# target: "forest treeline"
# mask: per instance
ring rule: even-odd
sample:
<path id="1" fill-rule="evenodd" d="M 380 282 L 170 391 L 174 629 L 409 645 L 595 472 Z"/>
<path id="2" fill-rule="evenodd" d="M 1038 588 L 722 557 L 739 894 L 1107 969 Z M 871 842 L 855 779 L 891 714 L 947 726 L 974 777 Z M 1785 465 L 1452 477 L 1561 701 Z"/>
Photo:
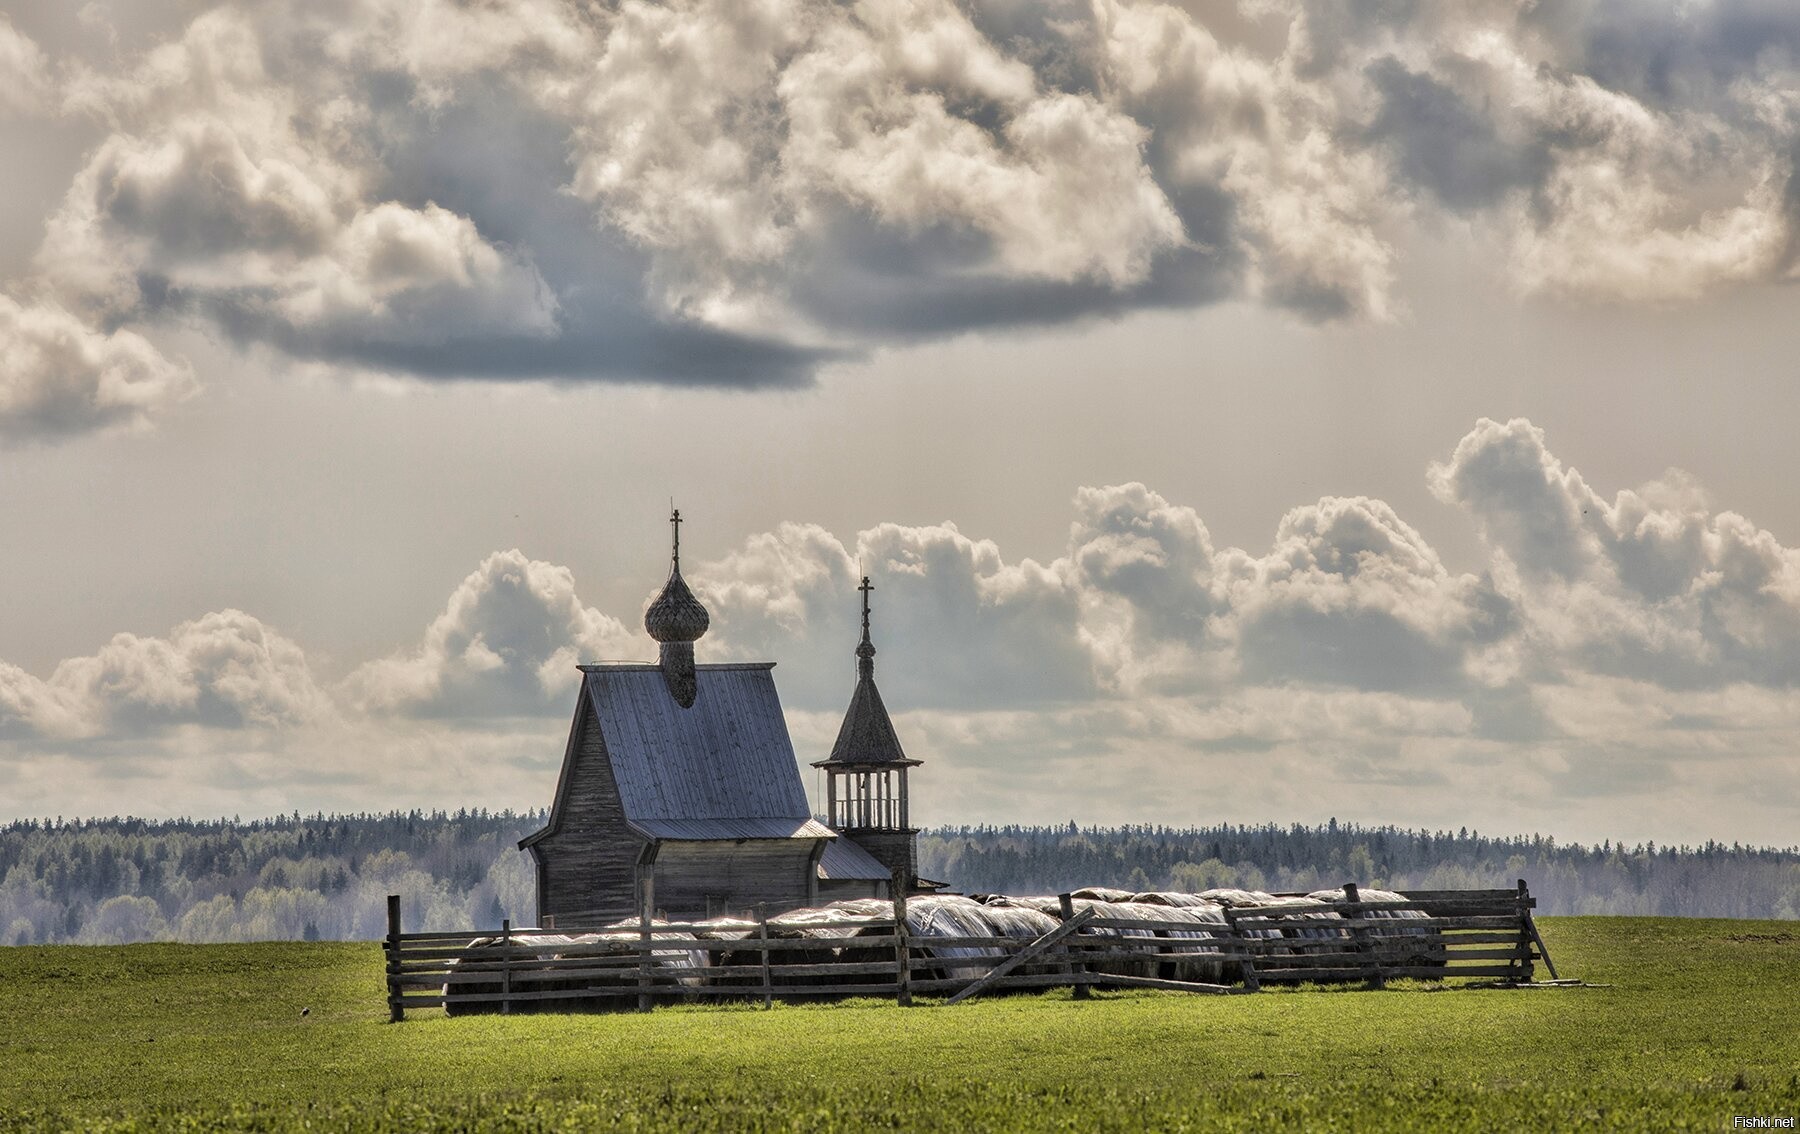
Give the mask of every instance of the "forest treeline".
<path id="1" fill-rule="evenodd" d="M 516 841 L 543 824 L 544 814 L 458 810 L 231 820 L 22 820 L 0 828 L 0 944 L 117 943 L 151 940 L 373 939 L 385 933 L 385 895 L 401 894 L 408 929 L 492 928 L 508 917 L 518 926 L 535 921 L 535 873 Z M 1226 826 L 1195 828 L 959 827 L 927 831 L 920 836 L 920 872 L 966 892 L 1052 893 L 1084 885 L 1195 891 L 1220 886 L 1299 892 L 1348 881 L 1400 889 L 1508 886 L 1526 878 L 1543 914 L 1621 914 L 1793 919 L 1800 916 L 1800 847 L 1779 850 L 1712 843 L 1699 847 L 1558 844 L 1554 839 L 1359 827 L 1332 822 L 1324 826 Z"/>
<path id="2" fill-rule="evenodd" d="M 1563 914 L 1800 919 L 1800 847 L 1775 849 L 1708 843 L 1698 847 L 1603 842 L 1599 847 L 1562 843 L 1545 836 L 1490 837 L 1466 830 L 1428 832 L 1332 822 L 1322 826 L 1222 826 L 1179 830 L 1167 828 L 988 827 L 943 828 L 920 835 L 920 872 L 972 893 L 1055 893 L 1083 885 L 1102 884 L 1139 892 L 1150 890 L 1197 892 L 1216 887 L 1303 893 L 1348 882 L 1393 889 L 1448 889 L 1510 887 L 1526 879 L 1541 914 Z"/>

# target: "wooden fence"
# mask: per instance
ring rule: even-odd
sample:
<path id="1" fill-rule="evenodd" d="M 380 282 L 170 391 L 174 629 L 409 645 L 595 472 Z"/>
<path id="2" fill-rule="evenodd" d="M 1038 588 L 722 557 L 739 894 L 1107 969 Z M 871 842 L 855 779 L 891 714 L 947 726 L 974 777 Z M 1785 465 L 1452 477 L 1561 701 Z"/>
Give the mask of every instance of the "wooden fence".
<path id="1" fill-rule="evenodd" d="M 443 1006 L 452 1013 L 649 1008 L 655 1003 L 699 999 L 755 999 L 884 996 L 909 1005 L 914 993 L 947 996 L 951 1004 L 986 991 L 1069 986 L 1080 999 L 1093 987 L 1146 987 L 1216 994 L 1253 992 L 1268 984 L 1310 981 L 1360 981 L 1376 988 L 1389 978 L 1480 978 L 1527 984 L 1537 962 L 1551 963 L 1531 916 L 1535 903 L 1522 880 L 1516 890 L 1406 891 L 1402 901 L 1361 901 L 1354 885 L 1345 887 L 1346 900 L 1327 907 L 1298 901 L 1224 909 L 1224 924 L 1108 917 L 1105 902 L 1078 911 L 1064 894 L 1058 926 L 1040 937 L 915 935 L 908 931 L 904 898 L 896 900 L 894 917 L 809 928 L 806 936 L 778 918 L 722 931 L 718 925 L 643 921 L 585 931 L 515 930 L 508 924 L 490 933 L 402 933 L 399 896 L 389 897 L 389 934 L 383 943 L 390 1019 L 400 1021 L 408 1008 Z"/>

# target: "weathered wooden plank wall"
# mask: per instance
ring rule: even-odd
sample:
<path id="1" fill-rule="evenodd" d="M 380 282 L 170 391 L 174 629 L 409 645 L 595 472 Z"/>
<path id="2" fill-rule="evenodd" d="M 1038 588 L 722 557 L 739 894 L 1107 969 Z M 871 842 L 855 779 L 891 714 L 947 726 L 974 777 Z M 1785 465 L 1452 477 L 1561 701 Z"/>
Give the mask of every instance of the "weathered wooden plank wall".
<path id="1" fill-rule="evenodd" d="M 638 914 L 639 860 L 649 841 L 633 833 L 627 824 L 619 790 L 592 707 L 584 700 L 562 795 L 557 827 L 531 848 L 540 870 L 540 915 L 564 924 L 602 924 Z"/>
<path id="2" fill-rule="evenodd" d="M 804 906 L 813 867 L 814 842 L 798 840 L 750 840 L 740 843 L 722 841 L 662 843 L 654 865 L 656 902 L 659 908 L 712 916 L 762 907 L 773 913 Z"/>

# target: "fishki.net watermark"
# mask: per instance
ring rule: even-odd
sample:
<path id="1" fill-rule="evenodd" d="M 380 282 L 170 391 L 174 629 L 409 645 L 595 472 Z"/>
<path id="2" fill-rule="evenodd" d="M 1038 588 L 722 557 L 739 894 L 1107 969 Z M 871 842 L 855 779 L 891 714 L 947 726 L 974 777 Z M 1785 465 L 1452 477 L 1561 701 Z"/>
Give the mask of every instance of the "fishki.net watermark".
<path id="1" fill-rule="evenodd" d="M 1747 1116 L 1739 1115 L 1733 1117 L 1733 1128 L 1749 1130 L 1789 1130 L 1796 1129 L 1796 1116 Z"/>

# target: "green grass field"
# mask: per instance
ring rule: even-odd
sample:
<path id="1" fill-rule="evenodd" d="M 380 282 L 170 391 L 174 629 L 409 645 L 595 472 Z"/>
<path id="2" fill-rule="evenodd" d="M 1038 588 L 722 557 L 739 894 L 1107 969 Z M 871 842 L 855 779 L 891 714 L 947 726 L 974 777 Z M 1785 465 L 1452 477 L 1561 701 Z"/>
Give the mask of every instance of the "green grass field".
<path id="1" fill-rule="evenodd" d="M 1732 1115 L 1800 1115 L 1800 928 L 1793 924 L 1635 919 L 1546 919 L 1540 925 L 1562 973 L 1612 987 L 1554 990 L 1396 988 L 1284 991 L 1225 998 L 1165 993 L 1102 993 L 1082 1004 L 1061 993 L 905 1009 L 870 1001 L 803 1007 L 660 1008 L 651 1014 L 449 1018 L 433 1010 L 387 1025 L 379 949 L 373 943 L 0 948 L 0 1129 L 133 1129 L 782 1130 L 1277 1130 L 1731 1129 Z"/>

